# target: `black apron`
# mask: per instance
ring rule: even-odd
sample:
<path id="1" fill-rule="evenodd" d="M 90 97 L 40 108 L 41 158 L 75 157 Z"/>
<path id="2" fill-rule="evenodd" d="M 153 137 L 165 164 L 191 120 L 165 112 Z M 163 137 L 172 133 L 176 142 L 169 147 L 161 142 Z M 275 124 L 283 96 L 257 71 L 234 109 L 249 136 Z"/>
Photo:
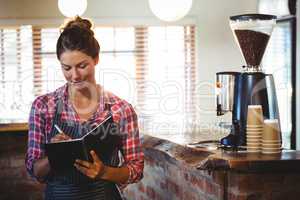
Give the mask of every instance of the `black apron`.
<path id="1" fill-rule="evenodd" d="M 122 200 L 120 192 L 116 184 L 112 182 L 104 180 L 93 180 L 83 174 L 74 167 L 72 169 L 62 174 L 58 174 L 50 170 L 46 180 L 47 184 L 45 192 L 45 199 L 48 200 L 75 200 L 79 199 L 86 200 Z M 51 138 L 55 136 L 59 132 L 54 128 L 54 124 L 58 125 L 62 130 L 66 134 L 73 138 L 78 138 L 82 136 L 94 127 L 87 123 L 82 124 L 71 121 L 65 122 L 61 120 L 61 115 L 63 108 L 63 102 L 60 98 L 56 105 L 56 109 L 53 122 L 50 134 L 51 135 L 47 138 L 47 142 L 50 142 Z M 119 165 L 119 149 L 121 148 L 116 148 L 112 153 L 110 158 L 102 161 L 105 165 L 116 167 Z M 106 107 L 103 112 L 107 112 L 107 114 L 111 114 L 109 105 L 107 109 Z M 110 138 L 110 135 L 106 136 Z"/>

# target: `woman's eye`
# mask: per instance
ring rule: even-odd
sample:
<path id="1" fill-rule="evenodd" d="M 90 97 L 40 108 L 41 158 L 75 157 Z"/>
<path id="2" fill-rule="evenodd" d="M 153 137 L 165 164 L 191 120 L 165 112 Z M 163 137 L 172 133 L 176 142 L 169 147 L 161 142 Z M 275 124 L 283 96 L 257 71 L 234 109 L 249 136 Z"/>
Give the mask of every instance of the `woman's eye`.
<path id="1" fill-rule="evenodd" d="M 82 69 L 86 67 L 88 65 L 86 64 L 83 64 L 79 65 L 79 68 L 83 68 Z"/>
<path id="2" fill-rule="evenodd" d="M 62 66 L 63 69 L 67 71 L 68 71 L 72 68 L 69 66 Z"/>

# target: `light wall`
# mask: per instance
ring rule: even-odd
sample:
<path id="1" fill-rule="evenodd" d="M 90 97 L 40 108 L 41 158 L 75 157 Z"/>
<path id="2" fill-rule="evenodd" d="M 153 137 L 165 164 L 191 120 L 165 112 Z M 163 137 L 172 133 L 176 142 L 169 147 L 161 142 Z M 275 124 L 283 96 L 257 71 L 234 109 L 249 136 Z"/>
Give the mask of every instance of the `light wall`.
<path id="1" fill-rule="evenodd" d="M 292 111 L 295 112 L 296 112 L 296 146 L 297 150 L 300 150 L 300 69 L 300 48 L 299 50 L 300 44 L 300 20 L 297 20 L 297 34 L 296 39 L 297 37 L 297 42 L 296 47 L 297 45 L 296 62 L 296 111 Z M 297 19 L 300 19 L 300 4 L 298 0 L 297 7 Z"/>
<path id="2" fill-rule="evenodd" d="M 257 0 L 194 0 L 192 9 L 187 17 L 176 23 L 180 24 L 185 23 L 195 23 L 197 26 L 197 57 L 199 81 L 197 85 L 197 93 L 199 96 L 198 111 L 200 121 L 204 123 L 210 123 L 216 120 L 215 113 L 214 82 L 216 72 L 226 70 L 240 70 L 243 64 L 243 60 L 235 42 L 228 23 L 229 16 L 237 14 L 256 12 Z M 164 24 L 153 16 L 149 8 L 147 0 L 88 0 L 88 8 L 84 16 L 94 19 L 96 23 L 131 24 L 129 23 L 140 24 Z M 63 17 L 58 10 L 56 0 L 0 0 L 0 23 L 13 23 L 33 21 L 38 23 L 40 20 L 55 24 L 62 22 Z"/>
<path id="3" fill-rule="evenodd" d="M 199 81 L 197 93 L 199 96 L 199 101 L 198 105 L 200 122 L 207 123 L 213 123 L 220 120 L 216 118 L 216 111 L 214 91 L 215 73 L 219 71 L 240 70 L 244 62 L 240 52 L 234 40 L 233 35 L 229 26 L 229 17 L 233 15 L 255 12 L 257 7 L 257 0 L 227 0 L 223 1 L 215 0 L 195 0 L 194 8 L 191 13 L 197 17 L 197 23 L 198 33 L 197 38 Z"/>

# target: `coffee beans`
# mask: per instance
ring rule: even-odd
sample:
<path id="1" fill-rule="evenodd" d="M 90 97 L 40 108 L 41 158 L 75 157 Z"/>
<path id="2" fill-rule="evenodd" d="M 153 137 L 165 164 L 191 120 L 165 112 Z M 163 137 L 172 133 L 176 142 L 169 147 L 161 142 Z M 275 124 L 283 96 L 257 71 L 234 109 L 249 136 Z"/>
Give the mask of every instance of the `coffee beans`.
<path id="1" fill-rule="evenodd" d="M 246 61 L 246 62 L 248 66 L 259 68 L 257 67 L 259 66 L 265 51 L 268 41 L 270 37 L 269 35 L 264 33 L 250 30 L 235 30 L 235 33 L 241 49 Z"/>

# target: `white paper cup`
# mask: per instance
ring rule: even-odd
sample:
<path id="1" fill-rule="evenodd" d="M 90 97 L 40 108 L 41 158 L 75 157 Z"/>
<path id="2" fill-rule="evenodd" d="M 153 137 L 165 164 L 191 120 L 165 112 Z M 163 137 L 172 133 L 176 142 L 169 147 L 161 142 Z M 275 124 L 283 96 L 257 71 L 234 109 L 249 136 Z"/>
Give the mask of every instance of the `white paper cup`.
<path id="1" fill-rule="evenodd" d="M 247 125 L 249 126 L 253 126 L 254 125 L 259 126 L 263 124 L 263 115 L 262 106 L 260 105 L 248 105 L 247 121 Z"/>
<path id="2" fill-rule="evenodd" d="M 247 149 L 247 152 L 250 153 L 260 153 L 262 151 L 258 150 L 255 150 Z"/>
<path id="3" fill-rule="evenodd" d="M 280 151 L 272 152 L 266 151 L 262 151 L 262 154 L 280 154 L 282 152 Z"/>
<path id="4" fill-rule="evenodd" d="M 247 148 L 247 151 L 250 152 L 260 152 L 262 151 L 258 148 Z"/>
<path id="5" fill-rule="evenodd" d="M 263 129 L 259 130 L 246 130 L 247 133 L 258 133 L 262 134 L 263 133 Z"/>
<path id="6" fill-rule="evenodd" d="M 249 128 L 263 128 L 263 124 L 257 125 L 251 125 L 247 124 L 246 127 Z"/>
<path id="7" fill-rule="evenodd" d="M 267 147 L 263 146 L 261 147 L 268 151 L 271 150 L 269 151 L 280 150 L 283 148 L 281 147 L 276 146 L 278 147 Z"/>
<path id="8" fill-rule="evenodd" d="M 261 141 L 262 137 L 260 134 L 255 135 L 247 134 L 246 138 L 251 139 L 260 139 Z"/>
<path id="9" fill-rule="evenodd" d="M 247 132 L 246 135 L 255 136 L 262 136 L 262 132 Z"/>
<path id="10" fill-rule="evenodd" d="M 281 144 L 281 140 L 265 140 L 262 138 L 261 142 L 265 144 Z"/>
<path id="11" fill-rule="evenodd" d="M 270 120 L 264 120 L 264 126 L 263 135 L 262 133 L 263 138 L 261 139 L 266 140 L 280 140 L 280 133 L 278 121 L 277 119 L 274 119 Z"/>
<path id="12" fill-rule="evenodd" d="M 248 138 L 250 137 L 246 138 L 247 140 L 247 142 L 257 142 L 261 143 L 261 138 L 258 137 L 254 138 Z"/>
<path id="13" fill-rule="evenodd" d="M 254 129 L 256 130 L 252 129 L 247 129 L 246 132 L 258 132 L 262 133 L 264 129 Z"/>
<path id="14" fill-rule="evenodd" d="M 253 142 L 251 142 L 247 141 L 247 145 L 253 145 L 251 146 L 255 145 L 259 145 L 260 147 L 261 143 Z"/>
<path id="15" fill-rule="evenodd" d="M 248 146 L 261 146 L 260 142 L 254 141 L 247 141 L 246 145 Z M 257 145 L 255 145 L 255 144 L 256 144 Z"/>
<path id="16" fill-rule="evenodd" d="M 248 146 L 245 148 L 250 149 L 259 149 L 260 151 L 261 147 L 262 146 L 256 145 L 252 145 L 254 146 L 250 145 L 246 145 Z"/>
<path id="17" fill-rule="evenodd" d="M 246 131 L 263 131 L 265 129 L 261 128 L 247 128 Z"/>
<path id="18" fill-rule="evenodd" d="M 281 148 L 281 144 L 280 143 L 276 144 L 268 144 L 262 143 L 262 147 L 265 148 Z"/>

